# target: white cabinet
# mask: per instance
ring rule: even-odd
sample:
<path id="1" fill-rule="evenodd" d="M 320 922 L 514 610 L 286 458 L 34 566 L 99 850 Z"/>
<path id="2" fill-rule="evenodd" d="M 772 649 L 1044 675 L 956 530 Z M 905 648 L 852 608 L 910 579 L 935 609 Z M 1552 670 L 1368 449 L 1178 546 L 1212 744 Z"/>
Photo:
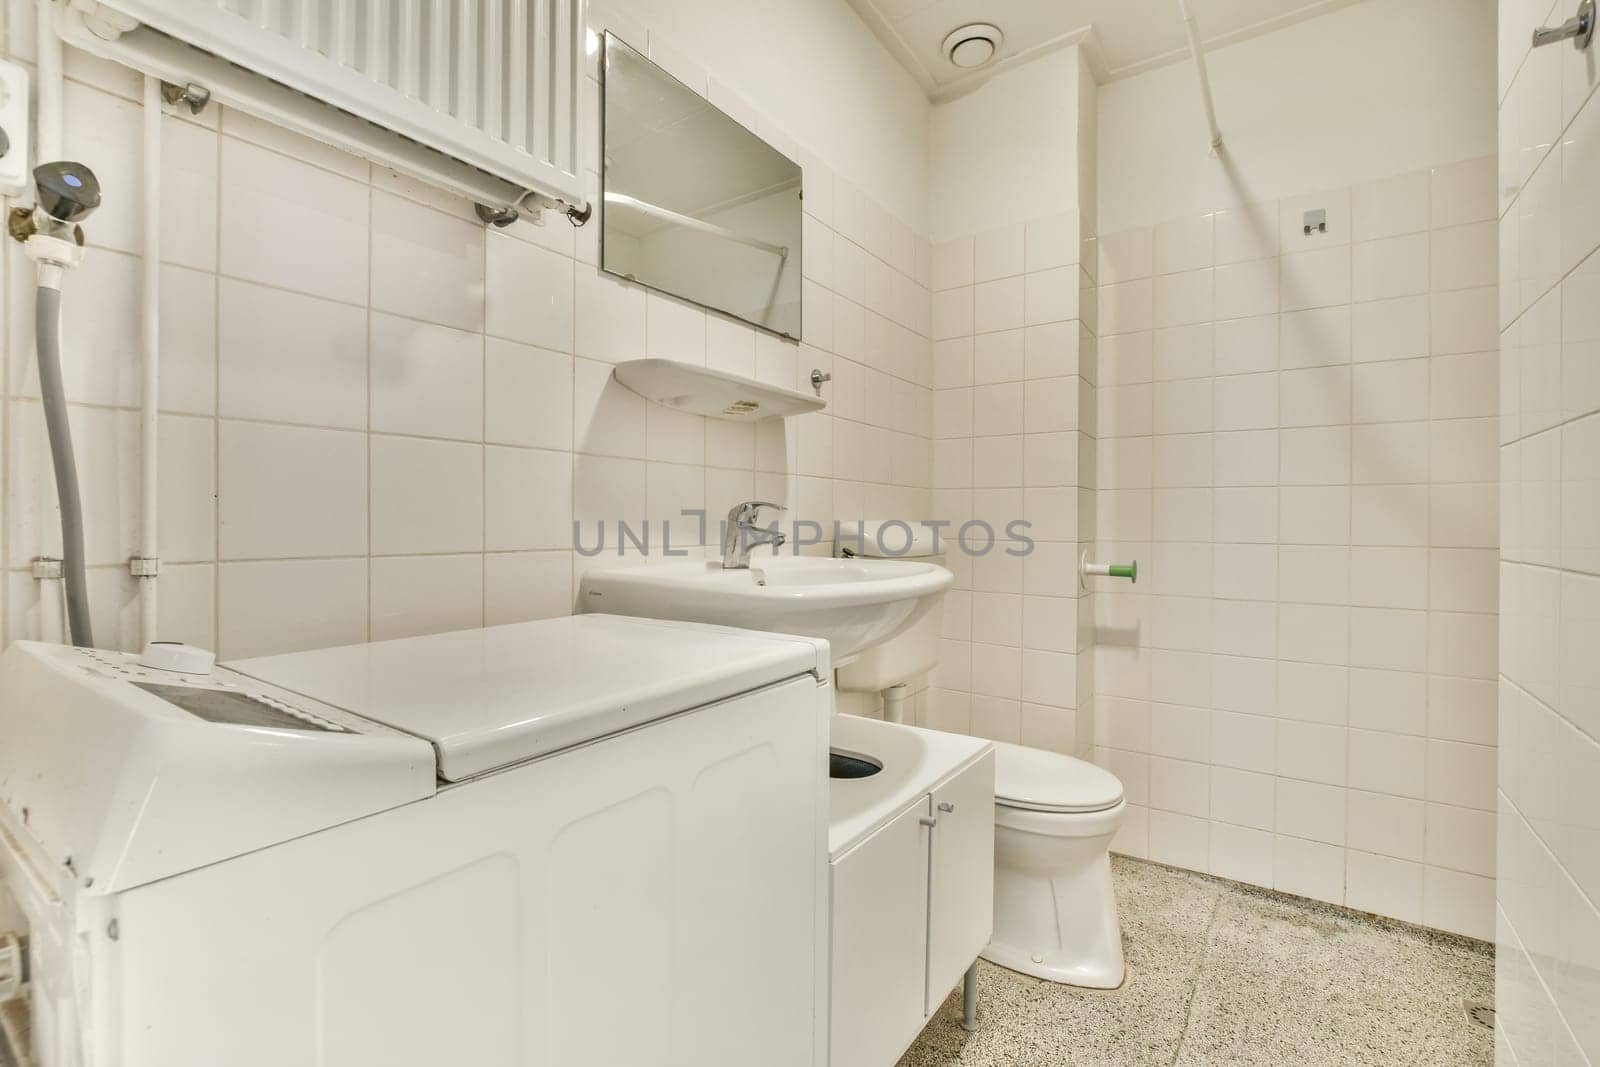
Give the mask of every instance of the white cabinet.
<path id="1" fill-rule="evenodd" d="M 833 864 L 831 891 L 833 962 L 830 1062 L 835 1067 L 892 1064 L 905 1046 L 900 1035 L 918 1032 L 926 1015 L 925 963 L 928 943 L 928 867 L 930 828 L 923 824 L 932 806 L 926 796 Z"/>
<path id="2" fill-rule="evenodd" d="M 891 1067 L 989 941 L 993 913 L 993 752 L 986 744 L 962 737 L 953 758 L 926 761 L 900 791 L 885 793 L 894 806 L 889 820 L 833 855 L 830 873 L 831 926 L 830 1067 Z M 871 744 L 856 748 L 873 753 Z"/>
<path id="3" fill-rule="evenodd" d="M 936 824 L 931 835 L 926 1015 L 933 1013 L 971 965 L 991 937 L 993 912 L 994 756 L 991 750 L 975 765 L 933 790 L 932 799 Z"/>

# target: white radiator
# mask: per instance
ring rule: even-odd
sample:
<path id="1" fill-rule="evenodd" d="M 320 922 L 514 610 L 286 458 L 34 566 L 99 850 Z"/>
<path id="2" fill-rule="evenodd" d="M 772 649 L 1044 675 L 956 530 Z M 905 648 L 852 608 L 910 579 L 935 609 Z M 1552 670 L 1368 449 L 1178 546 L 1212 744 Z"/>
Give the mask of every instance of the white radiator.
<path id="1" fill-rule="evenodd" d="M 67 41 L 171 81 L 202 84 L 218 99 L 497 206 L 509 206 L 528 193 L 545 206 L 578 207 L 584 202 L 576 117 L 584 69 L 584 0 L 57 0 L 57 26 Z"/>

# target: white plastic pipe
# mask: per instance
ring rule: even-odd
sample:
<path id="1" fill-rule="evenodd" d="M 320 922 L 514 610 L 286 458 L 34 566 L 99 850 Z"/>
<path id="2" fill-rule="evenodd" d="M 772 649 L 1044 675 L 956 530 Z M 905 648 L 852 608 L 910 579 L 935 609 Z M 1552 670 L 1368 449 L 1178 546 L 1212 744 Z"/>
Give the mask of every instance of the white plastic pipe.
<path id="1" fill-rule="evenodd" d="M 141 512 L 138 554 L 145 562 L 159 559 L 158 516 L 159 492 L 159 338 L 162 122 L 161 84 L 157 78 L 145 76 L 143 100 L 143 225 L 144 251 L 142 281 L 142 377 L 140 418 L 141 464 Z M 149 643 L 158 637 L 158 577 L 154 573 L 139 576 L 140 595 L 141 643 Z"/>
<path id="2" fill-rule="evenodd" d="M 55 643 L 65 643 L 64 582 L 62 578 L 39 578 L 39 616 L 38 620 L 40 640 Z"/>
<path id="3" fill-rule="evenodd" d="M 883 714 L 884 721 L 894 723 L 909 723 L 908 713 L 911 697 L 910 685 L 902 683 L 882 690 Z"/>
<path id="4" fill-rule="evenodd" d="M 1179 9 L 1184 20 L 1190 48 L 1196 66 L 1202 102 L 1210 134 L 1210 145 L 1214 153 L 1221 150 L 1223 140 L 1216 116 L 1204 53 L 1195 19 L 1189 7 L 1188 0 L 1178 0 Z"/>
<path id="5" fill-rule="evenodd" d="M 63 114 L 64 47 L 53 26 L 53 3 L 48 0 L 38 0 L 36 7 L 37 95 L 37 126 L 35 163 L 60 160 Z"/>

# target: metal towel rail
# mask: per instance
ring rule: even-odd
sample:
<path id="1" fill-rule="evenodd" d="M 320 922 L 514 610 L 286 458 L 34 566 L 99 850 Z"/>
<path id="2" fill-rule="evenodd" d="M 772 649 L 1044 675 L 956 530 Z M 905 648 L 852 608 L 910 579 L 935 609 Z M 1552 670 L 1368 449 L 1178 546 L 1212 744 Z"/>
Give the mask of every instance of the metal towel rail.
<path id="1" fill-rule="evenodd" d="M 55 1 L 57 28 L 69 42 L 174 83 L 198 83 L 220 99 L 376 161 L 405 170 L 497 207 L 533 204 L 576 212 L 584 207 L 577 112 L 583 78 L 584 0 L 144 0 L 103 0 L 97 3 Z"/>

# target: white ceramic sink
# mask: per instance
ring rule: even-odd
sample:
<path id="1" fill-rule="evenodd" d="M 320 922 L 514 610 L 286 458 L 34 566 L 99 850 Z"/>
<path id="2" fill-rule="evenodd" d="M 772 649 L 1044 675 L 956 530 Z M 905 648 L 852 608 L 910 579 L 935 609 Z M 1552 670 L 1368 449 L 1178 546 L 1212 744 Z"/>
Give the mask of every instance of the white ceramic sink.
<path id="1" fill-rule="evenodd" d="M 756 555 L 748 569 L 723 570 L 719 560 L 592 568 L 580 580 L 580 611 L 689 621 L 824 638 L 830 642 L 834 666 L 904 631 L 924 615 L 953 583 L 953 575 L 940 565 L 906 560 L 872 560 Z"/>

